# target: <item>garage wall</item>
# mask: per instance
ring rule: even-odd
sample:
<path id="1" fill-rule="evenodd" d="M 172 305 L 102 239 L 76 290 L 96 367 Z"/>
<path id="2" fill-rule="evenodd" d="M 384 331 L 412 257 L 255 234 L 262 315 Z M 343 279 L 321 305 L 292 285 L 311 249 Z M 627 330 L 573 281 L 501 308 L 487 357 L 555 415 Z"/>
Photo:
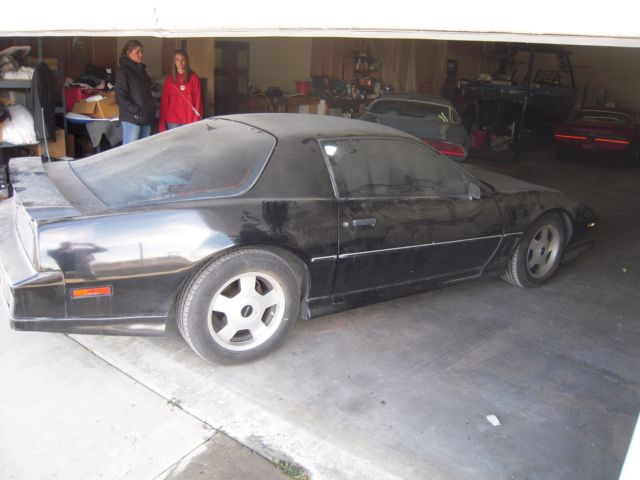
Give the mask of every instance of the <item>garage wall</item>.
<path id="1" fill-rule="evenodd" d="M 249 83 L 258 87 L 264 92 L 271 86 L 278 86 L 286 93 L 295 93 L 295 80 L 309 80 L 311 75 L 311 38 L 290 38 L 277 37 L 273 38 L 264 38 L 232 39 L 236 41 L 249 42 Z"/>
<path id="2" fill-rule="evenodd" d="M 314 76 L 321 76 L 325 75 L 331 78 L 340 79 L 353 79 L 353 52 L 369 54 L 369 46 L 365 39 L 343 38 L 315 38 L 312 40 L 311 63 L 311 74 Z"/>
<path id="3" fill-rule="evenodd" d="M 416 82 L 418 89 L 426 93 L 435 93 L 437 86 L 435 85 L 437 76 L 437 62 L 438 54 L 436 46 L 436 42 L 427 40 L 421 40 L 416 42 L 415 48 L 416 68 Z"/>
<path id="4" fill-rule="evenodd" d="M 603 97 L 608 90 L 608 98 L 616 100 L 619 107 L 627 108 L 640 112 L 640 56 L 640 49 L 603 47 L 583 47 L 575 46 L 567 48 L 572 52 L 571 61 L 574 66 L 578 95 L 582 95 L 582 90 L 587 83 L 589 87 L 589 93 L 587 99 L 587 105 L 596 105 L 596 100 Z"/>
<path id="5" fill-rule="evenodd" d="M 447 41 L 423 40 L 415 40 L 415 70 L 417 91 L 430 94 L 439 94 L 441 87 L 446 75 L 446 60 L 448 57 L 449 46 Z"/>
<path id="6" fill-rule="evenodd" d="M 491 73 L 496 69 L 497 61 L 497 56 L 490 53 L 493 44 L 486 45 L 480 42 L 475 43 L 465 42 L 449 42 L 448 54 L 448 58 L 458 60 L 458 68 L 457 79 L 467 79 L 472 81 L 477 79 L 479 73 Z"/>
<path id="7" fill-rule="evenodd" d="M 333 78 L 353 79 L 353 52 L 361 52 L 373 56 L 380 64 L 380 82 L 391 85 L 398 91 L 433 93 L 438 92 L 446 71 L 446 60 L 447 42 L 430 40 L 384 39 L 330 38 L 314 38 L 312 44 L 312 52 L 311 75 L 326 75 Z"/>

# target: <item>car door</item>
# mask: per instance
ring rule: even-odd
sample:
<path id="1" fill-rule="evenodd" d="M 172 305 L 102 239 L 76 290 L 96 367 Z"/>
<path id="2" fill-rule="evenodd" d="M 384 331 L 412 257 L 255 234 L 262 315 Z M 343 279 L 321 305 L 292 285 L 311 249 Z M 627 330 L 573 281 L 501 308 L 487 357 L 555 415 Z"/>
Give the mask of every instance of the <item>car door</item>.
<path id="1" fill-rule="evenodd" d="M 502 221 L 497 204 L 488 192 L 478 198 L 469 198 L 469 178 L 461 168 L 411 139 L 361 137 L 326 140 L 320 142 L 331 172 L 338 201 L 338 258 L 333 292 L 335 301 L 347 294 L 397 286 L 405 286 L 412 282 L 436 282 L 478 274 L 497 249 L 502 237 Z"/>

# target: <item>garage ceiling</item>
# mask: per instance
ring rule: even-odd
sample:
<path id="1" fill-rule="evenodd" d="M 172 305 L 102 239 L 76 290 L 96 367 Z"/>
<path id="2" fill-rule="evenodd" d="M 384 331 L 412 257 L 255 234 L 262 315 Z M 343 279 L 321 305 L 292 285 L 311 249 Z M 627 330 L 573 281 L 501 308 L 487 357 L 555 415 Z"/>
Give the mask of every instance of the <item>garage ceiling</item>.
<path id="1" fill-rule="evenodd" d="M 137 2 L 112 0 L 98 14 L 95 3 L 88 9 L 79 4 L 74 5 L 48 1 L 26 11 L 23 3 L 15 1 L 3 5 L 0 36 L 76 36 L 241 37 L 266 36 L 413 38 L 452 40 L 509 41 L 561 44 L 639 47 L 640 43 L 640 24 L 626 2 L 619 0 L 610 0 L 605 5 L 601 2 L 559 2 L 555 0 L 538 0 L 535 4 L 500 0 L 461 0 L 433 5 L 426 3 L 417 7 L 414 1 L 395 0 L 386 6 L 369 2 L 346 2 L 342 0 L 325 0 L 314 2 L 269 2 L 254 0 L 205 4 L 183 3 L 172 1 Z"/>

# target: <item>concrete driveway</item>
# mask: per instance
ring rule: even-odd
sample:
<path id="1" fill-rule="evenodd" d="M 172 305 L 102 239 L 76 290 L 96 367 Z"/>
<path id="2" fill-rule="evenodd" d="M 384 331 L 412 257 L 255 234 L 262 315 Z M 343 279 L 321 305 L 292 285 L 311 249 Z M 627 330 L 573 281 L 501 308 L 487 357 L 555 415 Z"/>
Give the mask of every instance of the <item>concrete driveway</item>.
<path id="1" fill-rule="evenodd" d="M 640 171 L 551 162 L 542 154 L 525 157 L 514 167 L 487 164 L 483 166 L 560 189 L 591 204 L 601 216 L 597 247 L 562 267 L 554 279 L 540 289 L 520 290 L 496 278 L 490 278 L 298 323 L 282 349 L 258 362 L 232 367 L 208 364 L 189 350 L 173 324 L 164 339 L 100 337 L 11 332 L 7 327 L 3 312 L 0 330 L 0 470 L 3 478 L 124 478 L 128 479 L 185 478 L 189 463 L 197 460 L 200 446 L 220 431 L 267 458 L 298 465 L 314 479 L 615 479 L 619 474 L 640 407 L 640 302 L 637 295 L 640 284 L 640 204 L 637 200 Z M 81 476 L 64 475 L 67 466 L 77 465 Z M 236 478 L 250 478 L 238 460 Z M 213 462 L 201 469 L 211 474 L 221 464 Z M 495 414 L 501 425 L 491 425 L 486 416 Z"/>

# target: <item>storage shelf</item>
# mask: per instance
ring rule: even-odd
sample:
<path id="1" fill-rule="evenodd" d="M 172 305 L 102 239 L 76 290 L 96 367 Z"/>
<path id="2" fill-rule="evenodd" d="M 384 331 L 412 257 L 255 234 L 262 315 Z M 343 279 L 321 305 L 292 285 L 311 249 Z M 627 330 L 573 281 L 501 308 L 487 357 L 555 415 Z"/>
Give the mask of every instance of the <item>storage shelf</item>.
<path id="1" fill-rule="evenodd" d="M 0 79 L 0 88 L 5 89 L 31 89 L 32 84 L 32 80 L 8 80 Z"/>

